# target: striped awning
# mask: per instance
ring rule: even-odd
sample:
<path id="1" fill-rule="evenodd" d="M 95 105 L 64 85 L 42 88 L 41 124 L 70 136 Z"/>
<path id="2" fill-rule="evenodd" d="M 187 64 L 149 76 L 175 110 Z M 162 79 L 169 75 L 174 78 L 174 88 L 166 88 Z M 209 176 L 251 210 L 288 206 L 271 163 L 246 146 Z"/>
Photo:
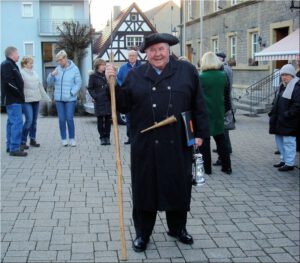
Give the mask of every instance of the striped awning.
<path id="1" fill-rule="evenodd" d="M 255 60 L 258 61 L 262 61 L 283 60 L 300 60 L 300 55 L 299 34 L 300 32 L 298 28 L 297 30 L 292 33 L 284 38 L 258 53 L 255 53 Z"/>

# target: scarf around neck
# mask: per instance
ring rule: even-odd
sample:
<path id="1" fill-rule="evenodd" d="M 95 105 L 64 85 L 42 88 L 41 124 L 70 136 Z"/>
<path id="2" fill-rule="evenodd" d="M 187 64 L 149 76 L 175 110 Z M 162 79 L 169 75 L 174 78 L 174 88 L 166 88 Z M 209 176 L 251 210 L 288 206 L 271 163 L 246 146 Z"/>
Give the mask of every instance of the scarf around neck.
<path id="1" fill-rule="evenodd" d="M 294 77 L 293 79 L 289 81 L 282 95 L 282 97 L 286 98 L 287 99 L 291 99 L 292 95 L 295 85 L 299 80 L 299 78 L 298 77 Z"/>

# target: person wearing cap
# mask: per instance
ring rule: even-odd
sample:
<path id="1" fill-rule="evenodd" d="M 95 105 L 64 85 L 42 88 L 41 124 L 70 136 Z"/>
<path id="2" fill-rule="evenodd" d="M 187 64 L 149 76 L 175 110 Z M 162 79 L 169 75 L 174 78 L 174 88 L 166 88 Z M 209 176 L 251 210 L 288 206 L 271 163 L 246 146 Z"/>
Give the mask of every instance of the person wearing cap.
<path id="1" fill-rule="evenodd" d="M 119 70 L 117 76 L 117 80 L 119 85 L 121 86 L 127 75 L 129 71 L 130 70 L 141 65 L 141 61 L 139 60 L 138 59 L 138 52 L 134 50 L 129 50 L 128 53 L 128 62 L 122 65 Z M 126 133 L 128 138 L 126 142 L 123 143 L 126 144 L 130 144 L 130 115 L 128 114 L 126 114 L 126 127 L 127 131 Z"/>
<path id="2" fill-rule="evenodd" d="M 218 52 L 220 53 L 216 53 L 216 54 L 219 59 L 223 64 L 222 68 L 224 71 L 226 75 L 228 81 L 228 85 L 226 85 L 226 87 L 227 89 L 228 87 L 230 96 L 227 98 L 228 97 L 224 97 L 225 101 L 224 100 L 225 108 L 229 108 L 232 109 L 232 103 L 231 96 L 233 81 L 233 73 L 231 67 L 227 64 L 226 59 L 226 54 L 223 52 Z M 229 153 L 232 153 L 232 147 L 229 134 L 229 130 L 225 129 L 224 128 L 224 133 L 226 144 L 228 147 Z M 218 159 L 213 165 L 218 166 L 216 165 L 221 165 L 221 161 L 220 154 Z M 217 150 L 214 151 L 217 152 Z M 228 99 L 229 97 L 229 101 Z"/>
<path id="3" fill-rule="evenodd" d="M 276 93 L 272 108 L 269 114 L 270 119 L 269 122 L 269 134 L 275 134 L 275 141 L 280 153 L 280 162 L 274 165 L 279 171 L 283 172 L 293 170 L 296 156 L 296 138 L 299 125 L 300 107 L 300 83 L 299 79 L 296 75 L 296 72 L 294 66 L 290 64 L 285 64 L 280 70 L 281 83 Z"/>
<path id="4" fill-rule="evenodd" d="M 136 237 L 133 241 L 133 250 L 140 253 L 145 250 L 155 224 L 157 211 L 165 211 L 168 230 L 168 235 L 185 244 L 193 244 L 193 238 L 186 230 L 187 213 L 190 209 L 192 182 L 192 166 L 193 148 L 187 145 L 184 123 L 180 113 L 190 111 L 193 121 L 195 140 L 195 145 L 200 146 L 204 138 L 209 137 L 208 115 L 196 68 L 189 62 L 176 60 L 170 56 L 170 46 L 175 45 L 179 42 L 177 38 L 169 34 L 163 33 L 156 33 L 146 36 L 140 47 L 140 52 L 147 54 L 148 62 L 137 68 L 130 70 L 121 87 L 116 87 L 117 110 L 122 113 L 130 113 L 131 119 L 131 174 L 133 206 L 133 220 L 136 233 Z M 164 120 L 173 115 L 177 118 L 176 122 L 142 133 L 144 129 Z M 116 76 L 116 69 L 110 64 L 106 71 L 106 77 Z"/>

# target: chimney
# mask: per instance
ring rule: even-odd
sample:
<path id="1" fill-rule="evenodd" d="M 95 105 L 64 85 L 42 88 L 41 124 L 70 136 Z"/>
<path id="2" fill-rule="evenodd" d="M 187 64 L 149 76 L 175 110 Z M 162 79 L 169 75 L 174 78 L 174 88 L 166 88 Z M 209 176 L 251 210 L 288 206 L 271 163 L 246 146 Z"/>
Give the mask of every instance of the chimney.
<path id="1" fill-rule="evenodd" d="M 115 20 L 118 16 L 120 14 L 121 10 L 120 6 L 113 6 L 113 20 Z"/>

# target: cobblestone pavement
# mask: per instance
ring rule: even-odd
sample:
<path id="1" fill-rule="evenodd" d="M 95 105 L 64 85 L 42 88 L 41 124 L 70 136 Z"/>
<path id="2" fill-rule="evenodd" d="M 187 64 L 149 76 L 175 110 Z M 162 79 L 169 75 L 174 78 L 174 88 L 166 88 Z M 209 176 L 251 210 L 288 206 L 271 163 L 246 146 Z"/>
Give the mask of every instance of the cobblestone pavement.
<path id="1" fill-rule="evenodd" d="M 29 148 L 27 158 L 10 157 L 5 151 L 5 133 L 6 115 L 2 114 L 1 155 L 1 209 L 1 243 L 2 262 L 120 262 L 120 245 L 114 146 L 101 146 L 97 134 L 95 117 L 75 117 L 78 147 L 61 147 L 59 138 L 57 118 L 50 117 L 38 119 L 38 140 L 41 144 L 40 148 Z M 274 155 L 275 146 L 273 136 L 268 134 L 268 121 L 265 115 L 255 118 L 250 118 L 237 113 L 237 130 L 231 132 L 233 148 L 232 160 L 234 173 L 230 176 L 222 174 L 219 167 L 213 167 L 213 174 L 206 177 L 206 185 L 193 188 L 191 211 L 188 217 L 188 231 L 194 236 L 194 245 L 183 245 L 166 234 L 167 229 L 164 213 L 159 213 L 153 234 L 146 252 L 136 254 L 131 247 L 131 241 L 135 236 L 131 215 L 131 204 L 129 146 L 122 144 L 125 140 L 125 126 L 120 126 L 120 136 L 124 183 L 124 217 L 128 262 L 292 262 L 299 262 L 299 169 L 282 174 L 271 166 L 278 161 L 278 155 Z M 214 153 L 213 160 L 217 160 Z"/>

